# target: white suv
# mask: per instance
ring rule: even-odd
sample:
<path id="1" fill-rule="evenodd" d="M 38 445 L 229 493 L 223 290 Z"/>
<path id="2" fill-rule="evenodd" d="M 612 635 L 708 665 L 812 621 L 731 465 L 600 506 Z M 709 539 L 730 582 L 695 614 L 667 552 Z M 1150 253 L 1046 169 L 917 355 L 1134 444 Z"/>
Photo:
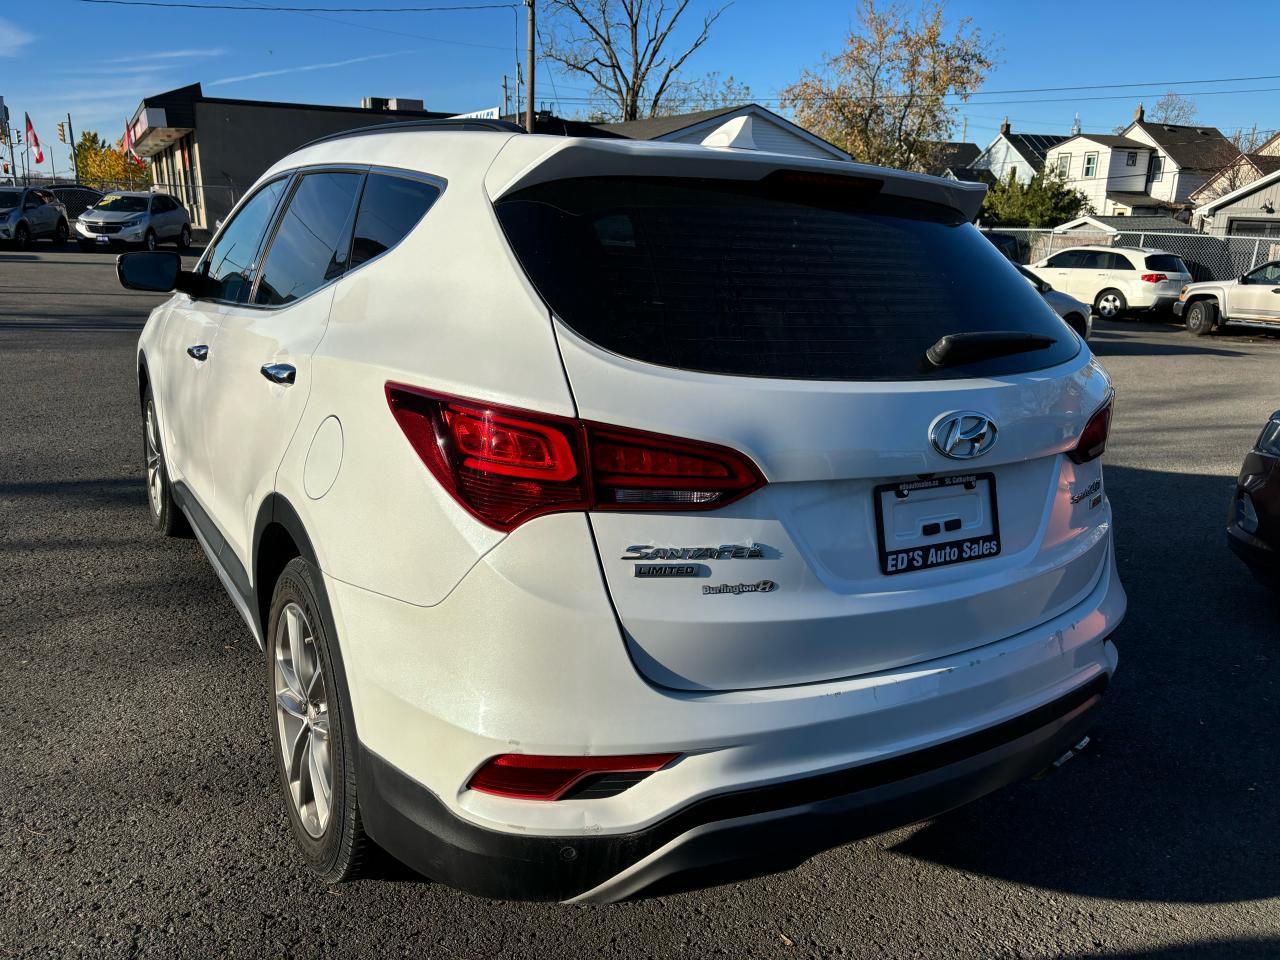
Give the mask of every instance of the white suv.
<path id="1" fill-rule="evenodd" d="M 1085 738 L 1118 657 L 1109 637 L 1125 612 L 1101 470 L 1113 387 L 1086 347 L 972 225 L 982 188 L 876 168 L 734 148 L 528 135 L 502 122 L 452 121 L 363 130 L 311 143 L 273 166 L 239 204 L 190 274 L 171 251 L 124 254 L 117 265 L 126 287 L 180 291 L 152 313 L 139 342 L 138 370 L 151 518 L 167 534 L 189 523 L 268 659 L 263 678 L 288 816 L 304 857 L 328 881 L 356 874 L 369 839 L 434 879 L 492 897 L 611 901 L 674 873 L 734 861 L 733 873 L 793 865 L 832 845 L 934 814 L 1043 769 Z"/>
<path id="2" fill-rule="evenodd" d="M 1062 250 L 1028 268 L 1042 280 L 1054 288 L 1093 306 L 1097 314 L 1104 319 L 1114 319 L 1128 312 L 1170 309 L 1177 300 L 1182 287 L 1193 279 L 1179 256 L 1157 249 L 1101 246 L 1086 246 Z"/>

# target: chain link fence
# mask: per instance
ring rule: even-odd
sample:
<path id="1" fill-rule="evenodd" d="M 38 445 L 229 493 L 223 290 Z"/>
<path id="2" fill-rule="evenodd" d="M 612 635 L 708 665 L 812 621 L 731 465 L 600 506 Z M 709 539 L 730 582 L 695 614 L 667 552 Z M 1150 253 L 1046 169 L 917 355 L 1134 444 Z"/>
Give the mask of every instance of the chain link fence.
<path id="1" fill-rule="evenodd" d="M 1024 265 L 1038 262 L 1063 249 L 1085 245 L 1140 247 L 1159 249 L 1179 256 L 1187 266 L 1195 281 L 1236 278 L 1263 263 L 1280 258 L 1280 240 L 1262 237 L 1216 236 L 1190 232 L 1124 231 L 1113 233 L 1085 230 L 1055 232 L 1051 229 L 1013 228 L 992 227 L 983 231 L 1011 258 Z"/>

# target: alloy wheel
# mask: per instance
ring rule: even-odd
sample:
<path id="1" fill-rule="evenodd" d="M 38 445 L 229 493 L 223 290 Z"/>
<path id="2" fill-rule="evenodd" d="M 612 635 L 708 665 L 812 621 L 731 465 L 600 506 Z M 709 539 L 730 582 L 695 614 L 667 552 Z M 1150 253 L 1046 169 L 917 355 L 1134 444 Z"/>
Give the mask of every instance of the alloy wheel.
<path id="1" fill-rule="evenodd" d="M 1120 301 L 1118 296 L 1114 294 L 1108 294 L 1100 298 L 1098 305 L 1099 314 L 1103 317 L 1109 319 L 1114 317 L 1120 312 Z"/>
<path id="2" fill-rule="evenodd" d="M 329 735 L 329 712 L 325 680 L 312 627 L 303 608 L 295 602 L 289 602 L 279 617 L 275 642 L 273 672 L 279 740 L 291 803 L 303 827 L 312 838 L 319 839 L 325 832 L 332 812 L 333 780 Z"/>
<path id="3" fill-rule="evenodd" d="M 159 517 L 162 511 L 164 491 L 159 439 L 155 413 L 153 404 L 148 403 L 146 411 L 144 436 L 147 488 L 150 507 L 154 516 Z"/>

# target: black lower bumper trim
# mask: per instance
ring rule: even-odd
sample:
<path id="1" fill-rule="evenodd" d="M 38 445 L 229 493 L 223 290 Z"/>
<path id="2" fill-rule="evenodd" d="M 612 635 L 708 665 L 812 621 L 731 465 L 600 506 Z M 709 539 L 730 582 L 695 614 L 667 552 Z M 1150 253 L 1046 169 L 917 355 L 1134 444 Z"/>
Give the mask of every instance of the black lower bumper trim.
<path id="1" fill-rule="evenodd" d="M 361 815 L 371 836 L 398 859 L 437 881 L 484 896 L 520 900 L 566 900 L 584 894 L 633 867 L 634 878 L 619 885 L 619 895 L 628 895 L 675 872 L 746 857 L 798 863 L 824 849 L 933 816 L 1039 771 L 1080 739 L 1091 724 L 1108 679 L 1104 674 L 1072 693 L 1004 723 L 916 752 L 826 774 L 713 796 L 694 803 L 643 830 L 621 835 L 552 837 L 511 834 L 478 827 L 452 815 L 438 798 L 362 745 L 359 774 Z M 694 832 L 658 865 L 635 866 L 675 839 Z"/>

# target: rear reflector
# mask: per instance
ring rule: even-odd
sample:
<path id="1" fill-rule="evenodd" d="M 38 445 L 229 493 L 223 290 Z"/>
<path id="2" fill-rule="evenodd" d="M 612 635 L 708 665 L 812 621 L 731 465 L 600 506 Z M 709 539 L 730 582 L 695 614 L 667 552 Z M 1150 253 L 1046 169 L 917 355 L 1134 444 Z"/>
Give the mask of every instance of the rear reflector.
<path id="1" fill-rule="evenodd" d="M 756 465 L 741 453 L 723 446 L 477 402 L 388 382 L 386 392 L 391 411 L 420 458 L 445 489 L 478 520 L 506 532 L 535 517 L 554 512 L 605 510 L 693 510 L 717 508 L 741 498 L 766 484 Z"/>
<path id="2" fill-rule="evenodd" d="M 1069 452 L 1070 458 L 1077 463 L 1086 463 L 1102 455 L 1106 447 L 1112 410 L 1112 402 L 1110 398 L 1089 420 L 1075 448 Z"/>
<path id="3" fill-rule="evenodd" d="M 472 777 L 468 784 L 470 789 L 502 797 L 546 801 L 553 801 L 561 798 L 580 782 L 589 777 L 622 773 L 652 773 L 669 764 L 679 754 L 665 753 L 660 754 L 590 757 L 546 756 L 511 754 L 496 756 L 485 763 Z"/>
<path id="4" fill-rule="evenodd" d="M 1141 275 L 1140 279 L 1145 282 L 1155 283 L 1167 281 L 1168 279 L 1167 275 L 1163 273 L 1149 273 Z"/>

